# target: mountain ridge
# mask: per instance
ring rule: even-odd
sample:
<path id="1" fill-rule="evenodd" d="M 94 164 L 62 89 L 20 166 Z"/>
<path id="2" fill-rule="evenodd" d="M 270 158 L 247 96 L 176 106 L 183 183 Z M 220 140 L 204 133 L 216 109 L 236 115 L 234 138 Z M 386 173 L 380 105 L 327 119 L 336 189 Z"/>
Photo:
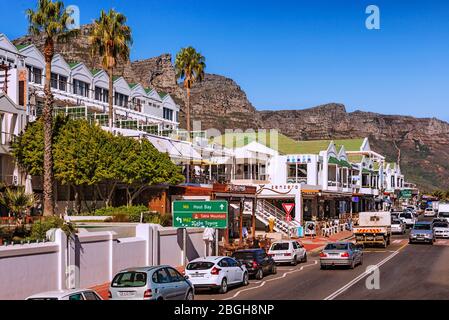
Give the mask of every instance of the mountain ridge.
<path id="1" fill-rule="evenodd" d="M 395 161 L 399 160 L 407 181 L 416 183 L 423 190 L 432 191 L 438 188 L 449 189 L 449 127 L 449 123 L 436 118 L 416 118 L 412 116 L 388 115 L 358 110 L 349 113 L 342 103 L 330 103 L 304 109 L 268 110 L 257 110 L 249 100 L 243 89 L 232 79 L 220 75 L 207 73 L 203 82 L 197 84 L 192 88 L 191 103 L 191 112 L 193 121 L 201 121 L 201 130 L 215 128 L 223 132 L 227 129 L 277 129 L 282 133 L 296 140 L 342 139 L 368 137 L 374 150 L 386 155 L 388 161 Z M 156 57 L 131 61 L 120 61 L 120 67 L 116 69 L 116 75 L 122 75 L 130 83 L 138 82 L 145 86 L 170 93 L 181 108 L 180 117 L 181 126 L 185 128 L 185 109 L 186 93 L 177 81 L 171 54 L 166 53 Z M 89 68 L 101 67 L 100 60 L 89 55 L 90 50 L 87 38 L 91 25 L 81 27 L 80 35 L 68 44 L 58 44 L 55 49 L 68 61 L 84 61 Z M 42 51 L 44 40 L 38 36 L 25 36 L 13 41 L 15 45 L 33 42 Z"/>

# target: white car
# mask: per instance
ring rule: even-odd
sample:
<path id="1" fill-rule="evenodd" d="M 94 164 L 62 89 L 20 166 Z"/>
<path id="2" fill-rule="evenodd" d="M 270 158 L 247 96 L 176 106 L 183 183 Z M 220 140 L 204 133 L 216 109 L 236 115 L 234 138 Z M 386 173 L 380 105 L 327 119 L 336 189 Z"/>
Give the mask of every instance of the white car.
<path id="1" fill-rule="evenodd" d="M 433 225 L 434 233 L 436 238 L 449 238 L 449 224 L 448 222 L 443 220 L 444 221 L 434 221 Z"/>
<path id="2" fill-rule="evenodd" d="M 103 300 L 100 295 L 94 291 L 89 289 L 70 289 L 72 290 L 67 290 L 53 291 L 45 292 L 33 295 L 25 299 L 27 300 L 71 300 L 75 301 L 80 300 Z"/>
<path id="3" fill-rule="evenodd" d="M 416 219 L 414 216 L 411 212 L 404 212 L 399 215 L 399 217 L 402 221 L 403 220 L 407 227 L 414 227 L 412 226 L 416 223 Z"/>
<path id="4" fill-rule="evenodd" d="M 185 274 L 193 285 L 195 289 L 202 288 L 209 288 L 218 290 L 218 292 L 223 294 L 227 292 L 229 286 L 238 285 L 243 285 L 245 286 L 249 284 L 249 276 L 246 267 L 230 257 L 220 256 L 212 256 L 208 257 L 198 258 L 188 264 L 185 270 Z"/>
<path id="5" fill-rule="evenodd" d="M 307 253 L 303 245 L 293 240 L 280 240 L 282 241 L 277 241 L 272 244 L 268 252 L 268 253 L 273 259 L 277 264 L 282 263 L 290 263 L 296 265 L 299 261 L 303 262 L 307 262 Z"/>
<path id="6" fill-rule="evenodd" d="M 433 217 L 435 216 L 435 212 L 433 208 L 426 208 L 424 212 L 424 216 L 427 217 Z"/>
<path id="7" fill-rule="evenodd" d="M 406 225 L 404 221 L 398 218 L 394 218 L 391 222 L 391 232 L 397 234 L 405 234 L 406 232 Z"/>

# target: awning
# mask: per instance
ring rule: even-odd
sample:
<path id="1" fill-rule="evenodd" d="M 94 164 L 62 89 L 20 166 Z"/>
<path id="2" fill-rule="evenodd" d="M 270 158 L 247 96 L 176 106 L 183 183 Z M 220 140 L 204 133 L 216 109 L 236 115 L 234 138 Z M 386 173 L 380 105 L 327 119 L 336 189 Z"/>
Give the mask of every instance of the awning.
<path id="1" fill-rule="evenodd" d="M 348 168 L 352 168 L 352 165 L 348 162 L 345 160 L 341 160 L 339 161 L 341 166 L 344 167 Z"/>
<path id="2" fill-rule="evenodd" d="M 201 160 L 202 158 L 200 154 L 194 149 L 190 143 L 173 141 L 172 143 L 174 146 L 178 151 L 183 159 L 192 159 Z"/>
<path id="3" fill-rule="evenodd" d="M 331 164 L 333 164 L 340 165 L 340 161 L 336 158 L 331 156 L 332 157 L 329 157 L 328 163 Z"/>
<path id="4" fill-rule="evenodd" d="M 178 150 L 172 143 L 171 141 L 166 139 L 154 137 L 155 136 L 147 136 L 147 138 L 159 152 L 164 153 L 168 153 L 170 157 L 179 158 L 181 157 L 181 153 Z"/>

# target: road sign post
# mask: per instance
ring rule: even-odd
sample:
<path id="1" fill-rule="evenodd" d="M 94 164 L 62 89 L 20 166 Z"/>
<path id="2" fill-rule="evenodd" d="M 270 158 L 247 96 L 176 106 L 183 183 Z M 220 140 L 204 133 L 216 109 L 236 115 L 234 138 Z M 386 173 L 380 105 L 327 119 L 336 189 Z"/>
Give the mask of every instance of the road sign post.
<path id="1" fill-rule="evenodd" d="M 286 220 L 288 223 L 288 234 L 289 240 L 291 237 L 291 222 L 292 218 L 291 213 L 295 205 L 294 203 L 283 203 L 282 205 L 286 214 Z"/>
<path id="2" fill-rule="evenodd" d="M 218 201 L 175 201 L 172 203 L 173 227 L 183 229 L 183 265 L 187 265 L 187 254 L 186 250 L 187 234 L 187 228 L 212 228 L 216 229 L 216 253 L 218 256 L 218 229 L 226 229 L 228 225 L 228 202 L 226 201 L 216 200 Z"/>

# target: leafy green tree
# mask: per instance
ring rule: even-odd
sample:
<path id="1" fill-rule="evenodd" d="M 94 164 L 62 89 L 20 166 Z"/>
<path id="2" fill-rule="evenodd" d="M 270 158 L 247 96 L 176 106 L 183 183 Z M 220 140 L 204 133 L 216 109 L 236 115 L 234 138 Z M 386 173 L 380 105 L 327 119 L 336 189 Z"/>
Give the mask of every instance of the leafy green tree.
<path id="1" fill-rule="evenodd" d="M 440 190 L 437 190 L 433 192 L 432 195 L 433 196 L 437 198 L 439 199 L 437 200 L 444 200 L 444 195 L 445 197 L 444 191 Z"/>
<path id="2" fill-rule="evenodd" d="M 51 77 L 52 61 L 55 54 L 55 42 L 66 40 L 77 34 L 77 30 L 69 30 L 67 26 L 74 22 L 65 9 L 63 2 L 59 1 L 45 0 L 38 0 L 36 11 L 29 8 L 26 12 L 29 22 L 29 33 L 33 35 L 44 35 L 45 41 L 43 53 L 45 60 L 45 80 L 44 85 L 45 101 L 42 115 L 43 121 L 43 140 L 44 144 L 43 177 L 44 215 L 54 215 L 54 197 L 53 186 L 54 182 L 53 163 L 53 149 L 52 144 L 53 132 L 53 127 L 52 112 L 54 99 L 50 87 Z"/>
<path id="3" fill-rule="evenodd" d="M 101 58 L 101 62 L 104 69 L 107 70 L 109 77 L 109 95 L 108 99 L 109 107 L 109 129 L 112 133 L 113 119 L 113 70 L 116 66 L 119 58 L 125 61 L 129 60 L 130 51 L 130 47 L 132 43 L 131 28 L 125 24 L 127 20 L 124 15 L 111 9 L 108 13 L 102 10 L 99 19 L 95 20 L 93 26 L 89 39 L 92 51 L 92 55 L 99 55 Z"/>

